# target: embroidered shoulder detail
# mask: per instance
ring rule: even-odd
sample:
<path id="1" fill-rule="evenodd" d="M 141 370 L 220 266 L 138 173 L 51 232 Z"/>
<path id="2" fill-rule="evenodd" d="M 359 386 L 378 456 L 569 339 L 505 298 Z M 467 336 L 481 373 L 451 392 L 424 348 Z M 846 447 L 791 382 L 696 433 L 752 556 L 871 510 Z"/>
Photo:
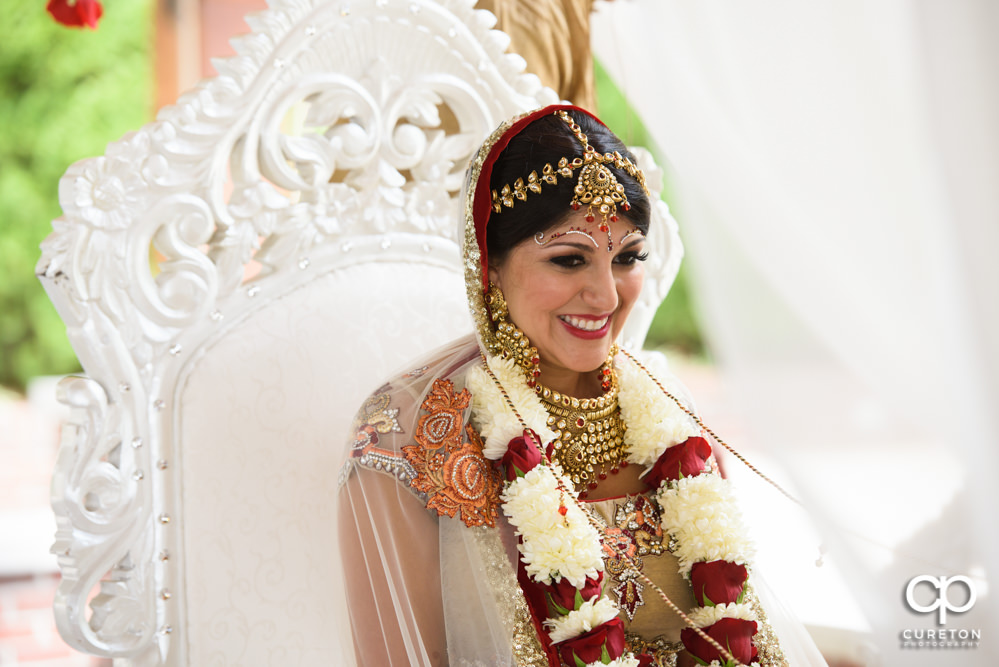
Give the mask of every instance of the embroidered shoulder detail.
<path id="1" fill-rule="evenodd" d="M 389 408 L 391 403 L 390 386 L 386 384 L 367 399 L 358 412 L 353 423 L 353 428 L 355 435 L 354 450 L 362 449 L 369 445 L 377 445 L 379 440 L 378 434 L 386 434 L 392 432 L 402 433 L 403 431 L 398 422 L 399 408 Z"/>
<path id="2" fill-rule="evenodd" d="M 354 438 L 351 444 L 351 458 L 341 471 L 340 486 L 344 483 L 350 472 L 352 461 L 361 466 L 389 474 L 409 485 L 415 476 L 415 470 L 399 452 L 379 447 L 379 435 L 404 432 L 398 421 L 399 408 L 390 408 L 391 402 L 390 385 L 385 385 L 367 399 L 358 412 L 353 423 Z"/>
<path id="3" fill-rule="evenodd" d="M 452 518 L 458 515 L 467 526 L 495 526 L 501 486 L 499 474 L 482 454 L 482 442 L 478 434 L 470 425 L 466 425 L 463 416 L 470 403 L 471 395 L 466 388 L 456 395 L 453 383 L 448 380 L 436 379 L 421 407 L 423 413 L 418 422 L 414 439 L 417 444 L 405 446 L 401 449 L 415 472 L 415 478 L 410 481 L 412 487 L 427 496 L 427 507 Z"/>

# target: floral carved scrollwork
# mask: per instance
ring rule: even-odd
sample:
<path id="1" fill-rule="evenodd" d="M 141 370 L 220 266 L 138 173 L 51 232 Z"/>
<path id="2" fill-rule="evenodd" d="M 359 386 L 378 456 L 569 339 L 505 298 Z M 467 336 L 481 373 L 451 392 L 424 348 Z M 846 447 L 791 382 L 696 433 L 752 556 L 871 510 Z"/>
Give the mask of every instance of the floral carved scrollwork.
<path id="1" fill-rule="evenodd" d="M 187 370 L 228 325 L 258 307 L 252 297 L 260 287 L 288 290 L 309 270 L 334 266 L 356 237 L 366 237 L 372 253 L 402 238 L 429 256 L 455 239 L 456 204 L 465 164 L 486 133 L 511 114 L 555 101 L 555 94 L 523 71 L 523 59 L 504 53 L 509 39 L 492 30 L 493 16 L 474 9 L 474 0 L 270 0 L 270 9 L 247 19 L 254 33 L 234 40 L 237 56 L 215 64 L 219 74 L 159 113 L 156 121 L 108 146 L 105 155 L 72 165 L 59 184 L 63 213 L 44 242 L 37 272 L 63 319 L 89 379 L 66 380 L 61 400 L 73 407 L 52 485 L 58 523 L 55 547 L 63 574 L 55 612 L 61 632 L 76 648 L 140 665 L 184 665 L 182 559 L 169 554 L 182 549 L 175 529 L 183 520 L 179 479 L 170 476 L 183 444 L 174 441 L 175 407 Z"/>
<path id="2" fill-rule="evenodd" d="M 121 413 L 121 406 L 109 404 L 105 393 L 96 382 L 82 378 L 68 378 L 59 383 L 60 400 L 73 408 L 73 417 L 64 426 L 62 447 L 53 483 L 53 505 L 57 520 L 57 532 L 53 548 L 62 569 L 62 580 L 56 600 L 57 622 L 63 636 L 102 655 L 137 655 L 149 651 L 154 632 L 155 615 L 147 612 L 151 592 L 155 585 L 152 568 L 152 537 L 145 529 L 151 502 L 148 484 L 143 484 L 144 453 L 140 451 L 142 442 L 128 436 L 132 421 Z M 92 614 L 88 620 L 84 602 L 96 585 L 100 590 L 91 603 Z"/>

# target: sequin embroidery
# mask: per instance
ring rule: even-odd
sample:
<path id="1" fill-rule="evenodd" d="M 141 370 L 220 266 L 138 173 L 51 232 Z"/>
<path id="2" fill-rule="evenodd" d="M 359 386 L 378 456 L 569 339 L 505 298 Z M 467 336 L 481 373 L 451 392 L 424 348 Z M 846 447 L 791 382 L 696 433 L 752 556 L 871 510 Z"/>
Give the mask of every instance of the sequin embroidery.
<path id="1" fill-rule="evenodd" d="M 424 413 L 419 418 L 414 439 L 417 444 L 404 446 L 401 450 L 416 473 L 409 485 L 426 495 L 428 509 L 436 510 L 438 515 L 457 516 L 468 526 L 495 526 L 501 486 L 499 474 L 482 454 L 482 442 L 477 432 L 465 422 L 463 415 L 472 397 L 466 388 L 456 395 L 453 382 L 437 378 L 420 408 Z"/>
<path id="2" fill-rule="evenodd" d="M 391 398 L 389 393 L 390 385 L 384 385 L 365 401 L 358 412 L 353 424 L 355 435 L 353 449 L 356 451 L 372 445 L 377 445 L 379 441 L 378 434 L 386 434 L 392 432 L 403 433 L 398 421 L 399 408 L 390 408 Z"/>
<path id="3" fill-rule="evenodd" d="M 640 577 L 643 566 L 642 556 L 662 554 L 664 550 L 662 529 L 659 511 L 654 502 L 645 496 L 637 496 L 628 498 L 615 509 L 614 526 L 606 527 L 604 540 L 605 566 L 615 585 L 611 588 L 616 593 L 619 608 L 633 621 L 638 608 L 645 604 L 643 592 L 645 587 Z M 628 559 L 619 557 L 618 551 L 624 552 Z"/>

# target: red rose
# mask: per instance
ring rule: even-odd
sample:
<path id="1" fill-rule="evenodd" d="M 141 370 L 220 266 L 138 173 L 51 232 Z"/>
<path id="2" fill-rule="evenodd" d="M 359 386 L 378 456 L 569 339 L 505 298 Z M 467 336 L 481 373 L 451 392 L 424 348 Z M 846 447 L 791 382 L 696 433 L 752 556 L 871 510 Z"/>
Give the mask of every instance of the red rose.
<path id="1" fill-rule="evenodd" d="M 98 0 L 50 0 L 47 5 L 47 10 L 57 22 L 67 26 L 76 27 L 86 26 L 96 30 L 98 21 L 101 17 L 103 12 L 102 6 Z"/>
<path id="2" fill-rule="evenodd" d="M 525 429 L 523 436 L 515 438 L 509 442 L 507 451 L 500 460 L 505 469 L 507 481 L 511 481 L 531 470 L 541 462 L 541 454 L 538 444 L 541 440 L 531 429 Z"/>
<path id="3" fill-rule="evenodd" d="M 712 625 L 701 629 L 713 639 L 728 650 L 737 661 L 748 665 L 757 655 L 757 650 L 751 641 L 757 630 L 757 622 L 730 618 L 723 618 Z M 681 640 L 687 650 L 696 657 L 708 663 L 714 660 L 725 662 L 718 650 L 706 641 L 691 628 L 686 628 L 681 631 Z"/>
<path id="4" fill-rule="evenodd" d="M 582 588 L 576 588 L 564 577 L 557 583 L 549 585 L 539 584 L 547 597 L 559 613 L 564 614 L 579 608 L 582 603 L 600 595 L 602 588 L 603 573 L 599 571 L 596 578 L 588 577 Z"/>
<path id="5" fill-rule="evenodd" d="M 707 466 L 707 461 L 711 455 L 712 451 L 710 446 L 704 438 L 695 436 L 688 438 L 683 443 L 667 448 L 643 479 L 650 488 L 657 489 L 664 480 L 671 481 L 700 474 Z"/>
<path id="6" fill-rule="evenodd" d="M 583 665 L 601 661 L 605 650 L 612 660 L 621 656 L 625 649 L 624 627 L 620 618 L 615 618 L 594 628 L 589 632 L 569 640 L 556 644 L 560 656 L 565 663 L 571 666 L 578 665 L 580 660 Z"/>
<path id="7" fill-rule="evenodd" d="M 698 562 L 693 564 L 691 571 L 691 583 L 694 595 L 699 605 L 704 606 L 709 604 L 716 605 L 738 602 L 743 592 L 748 573 L 745 566 L 722 560 L 716 560 L 709 562 Z"/>

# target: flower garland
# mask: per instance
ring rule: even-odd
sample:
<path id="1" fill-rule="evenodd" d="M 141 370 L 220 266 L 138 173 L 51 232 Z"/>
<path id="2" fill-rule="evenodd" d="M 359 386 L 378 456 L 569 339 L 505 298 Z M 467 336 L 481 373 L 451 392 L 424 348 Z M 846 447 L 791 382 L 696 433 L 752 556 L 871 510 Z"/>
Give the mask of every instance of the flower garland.
<path id="1" fill-rule="evenodd" d="M 467 383 L 473 395 L 471 419 L 484 441 L 484 456 L 502 463 L 507 478 L 501 498 L 503 510 L 519 538 L 518 549 L 528 577 L 544 591 L 550 616 L 543 624 L 562 660 L 573 667 L 638 667 L 650 664 L 651 656 L 625 653 L 624 630 L 616 603 L 602 595 L 603 562 L 600 536 L 571 491 L 573 485 L 556 464 L 542 456 L 543 444 L 555 439 L 547 424 L 547 411 L 512 361 L 496 356 L 487 356 L 488 370 L 480 365 L 470 370 Z M 691 623 L 728 651 L 737 662 L 749 665 L 758 653 L 752 641 L 758 627 L 752 607 L 743 599 L 753 549 L 728 482 L 719 476 L 710 446 L 691 417 L 665 395 L 645 371 L 630 363 L 614 363 L 619 379 L 619 404 L 626 428 L 627 462 L 646 467 L 642 480 L 655 490 L 662 510 L 662 528 L 675 540 L 681 575 L 690 580 L 698 606 L 687 615 Z M 716 647 L 691 627 L 680 631 L 684 648 L 703 664 L 730 665 Z"/>

